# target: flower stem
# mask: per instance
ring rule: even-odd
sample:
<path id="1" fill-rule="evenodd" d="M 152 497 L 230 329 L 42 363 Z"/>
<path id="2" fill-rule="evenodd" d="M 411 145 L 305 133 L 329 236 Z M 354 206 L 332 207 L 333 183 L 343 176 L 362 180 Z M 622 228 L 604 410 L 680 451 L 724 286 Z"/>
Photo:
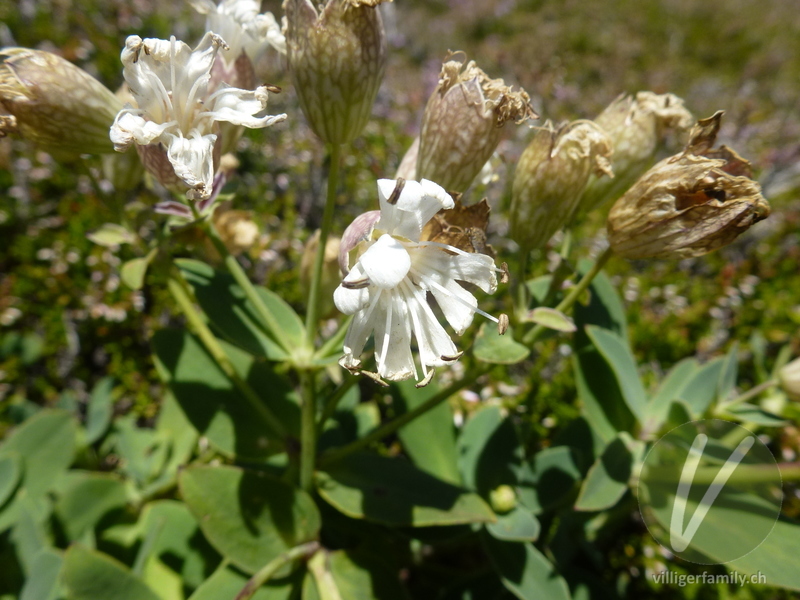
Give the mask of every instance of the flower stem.
<path id="1" fill-rule="evenodd" d="M 564 312 L 572 308 L 575 303 L 584 291 L 589 287 L 593 280 L 600 272 L 607 262 L 611 257 L 613 253 L 610 246 L 597 260 L 590 270 L 582 278 L 570 291 L 568 295 L 554 309 L 560 312 Z M 547 330 L 544 326 L 538 324 L 533 328 L 527 332 L 523 338 L 523 343 L 527 345 L 533 344 Z"/>
<path id="2" fill-rule="evenodd" d="M 306 326 L 306 334 L 309 347 L 313 347 L 319 318 L 319 298 L 326 246 L 333 220 L 341 159 L 341 145 L 332 143 L 329 148 L 330 152 L 330 164 L 327 185 L 326 203 L 324 208 L 318 244 L 313 269 L 307 303 Z"/>
<path id="3" fill-rule="evenodd" d="M 287 433 L 282 423 L 262 401 L 253 389 L 239 374 L 196 308 L 191 298 L 191 290 L 187 282 L 180 275 L 171 277 L 168 282 L 168 288 L 203 344 L 219 366 L 238 389 L 253 409 L 270 429 L 283 440 Z"/>
<path id="4" fill-rule="evenodd" d="M 280 555 L 268 563 L 263 567 L 253 576 L 236 596 L 233 600 L 249 600 L 258 590 L 262 586 L 285 564 L 294 560 L 312 555 L 320 548 L 319 542 L 313 541 L 295 547 Z"/>
<path id="5" fill-rule="evenodd" d="M 333 393 L 324 406 L 323 412 L 317 424 L 318 435 L 321 432 L 326 422 L 333 416 L 340 401 L 351 388 L 357 383 L 359 378 L 356 376 L 347 374 L 343 382 Z"/>
<path id="6" fill-rule="evenodd" d="M 363 448 L 389 435 L 430 410 L 434 408 L 460 390 L 474 383 L 477 379 L 488 371 L 491 367 L 487 365 L 475 370 L 463 379 L 455 382 L 414 409 L 377 428 L 367 435 L 344 446 L 328 451 L 322 455 L 319 462 L 319 466 L 325 466 L 338 461 Z"/>
<path id="7" fill-rule="evenodd" d="M 316 388 L 313 371 L 305 370 L 299 371 L 301 387 L 301 435 L 300 468 L 299 476 L 301 488 L 306 491 L 311 491 L 313 484 L 313 476 L 316 459 L 317 430 L 316 425 Z"/>
<path id="8" fill-rule="evenodd" d="M 262 322 L 268 329 L 279 346 L 289 354 L 296 350 L 284 341 L 281 334 L 282 330 L 281 326 L 266 305 L 235 256 L 230 253 L 219 235 L 211 220 L 205 220 L 204 225 L 205 229 L 215 248 L 222 258 L 226 268 L 235 280 L 257 312 Z"/>
<path id="9" fill-rule="evenodd" d="M 727 402 L 721 402 L 717 409 L 718 413 L 722 412 L 735 405 L 745 402 L 754 398 L 771 388 L 778 385 L 779 381 L 776 379 L 770 379 L 752 388 Z"/>

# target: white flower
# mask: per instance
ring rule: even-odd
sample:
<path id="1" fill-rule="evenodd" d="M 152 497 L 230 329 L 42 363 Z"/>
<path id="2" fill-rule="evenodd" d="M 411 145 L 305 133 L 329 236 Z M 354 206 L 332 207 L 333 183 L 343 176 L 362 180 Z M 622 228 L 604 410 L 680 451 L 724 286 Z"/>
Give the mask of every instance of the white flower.
<path id="1" fill-rule="evenodd" d="M 344 356 L 340 362 L 347 369 L 358 369 L 361 363 L 359 358 L 371 333 L 375 332 L 375 352 L 378 375 L 389 380 L 402 380 L 413 376 L 419 380 L 411 349 L 412 332 L 417 342 L 424 381 L 429 381 L 429 368 L 456 361 L 460 354 L 450 337 L 438 320 L 427 298 L 431 293 L 447 321 L 459 335 L 469 326 L 476 311 L 494 321 L 498 320 L 477 308 L 476 298 L 460 285 L 459 281 L 473 283 L 487 293 L 493 293 L 497 288 L 496 269 L 492 257 L 481 254 L 472 254 L 444 244 L 420 240 L 423 227 L 439 210 L 453 208 L 454 202 L 442 187 L 426 179 L 421 182 L 383 179 L 378 181 L 380 216 L 357 262 L 334 293 L 334 302 L 341 312 L 354 316 L 344 342 Z"/>
<path id="2" fill-rule="evenodd" d="M 244 51 L 255 64 L 270 46 L 281 54 L 286 55 L 286 43 L 279 24 L 271 12 L 260 13 L 261 0 L 223 0 L 217 5 L 211 0 L 189 0 L 190 4 L 200 13 L 206 15 L 206 29 L 216 33 L 225 39 L 231 50 L 230 55 L 234 61 Z"/>
<path id="3" fill-rule="evenodd" d="M 138 107 L 127 106 L 118 114 L 109 132 L 116 151 L 125 151 L 132 145 L 163 144 L 175 173 L 190 189 L 188 197 L 194 199 L 206 198 L 211 194 L 214 171 L 213 151 L 217 136 L 214 130 L 215 122 L 226 122 L 251 128 L 261 128 L 286 119 L 285 115 L 255 117 L 267 108 L 267 91 L 264 86 L 252 91 L 223 86 L 208 95 L 211 66 L 220 49 L 227 49 L 225 42 L 216 34 L 208 32 L 194 50 L 173 37 L 169 40 L 143 39 L 138 36 L 128 36 L 121 58 L 124 66 L 124 76 Z"/>

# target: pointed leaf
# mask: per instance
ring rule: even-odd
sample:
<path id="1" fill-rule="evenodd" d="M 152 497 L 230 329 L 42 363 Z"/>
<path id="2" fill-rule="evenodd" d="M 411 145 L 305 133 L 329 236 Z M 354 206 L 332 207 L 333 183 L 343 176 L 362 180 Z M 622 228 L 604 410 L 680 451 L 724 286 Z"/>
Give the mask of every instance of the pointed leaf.
<path id="1" fill-rule="evenodd" d="M 563 313 L 552 308 L 544 307 L 538 307 L 532 310 L 526 321 L 533 322 L 553 330 L 564 332 L 575 332 L 577 329 L 573 320 Z"/>
<path id="2" fill-rule="evenodd" d="M 535 514 L 539 514 L 556 506 L 565 500 L 573 491 L 582 474 L 579 468 L 573 449 L 566 446 L 546 448 L 540 451 L 533 456 L 529 463 L 525 463 L 521 470 L 518 491 L 519 497 L 528 510 Z"/>
<path id="3" fill-rule="evenodd" d="M 526 359 L 530 353 L 530 349 L 526 346 L 514 341 L 512 328 L 508 328 L 504 335 L 499 334 L 496 326 L 492 323 L 484 323 L 477 334 L 473 349 L 474 357 L 483 362 L 495 364 L 516 364 Z"/>
<path id="4" fill-rule="evenodd" d="M 531 541 L 535 541 L 538 537 L 540 530 L 540 523 L 532 513 L 524 506 L 518 506 L 510 512 L 502 515 L 498 515 L 496 523 L 490 523 L 485 526 L 488 533 L 498 540 L 522 542 Z"/>
<path id="5" fill-rule="evenodd" d="M 92 390 L 90 398 L 88 403 L 86 417 L 86 443 L 90 445 L 101 439 L 106 432 L 111 422 L 113 414 L 113 405 L 114 403 L 112 394 L 115 380 L 111 377 L 105 377 L 98 382 Z"/>
<path id="6" fill-rule="evenodd" d="M 132 232 L 126 228 L 120 225 L 112 223 L 106 223 L 94 231 L 87 234 L 86 237 L 95 244 L 106 247 L 113 247 L 125 244 L 129 244 L 133 243 L 137 240 L 137 236 Z"/>
<path id="7" fill-rule="evenodd" d="M 87 549 L 79 545 L 73 545 L 66 551 L 63 567 L 63 579 L 69 600 L 160 600 L 159 596 L 140 579 L 131 573 L 129 569 L 114 559 L 102 553 Z"/>
<path id="8" fill-rule="evenodd" d="M 642 442 L 632 440 L 629 435 L 623 433 L 612 441 L 590 469 L 584 482 L 574 508 L 579 511 L 599 511 L 611 508 L 618 502 L 629 488 L 629 481 L 635 465 L 643 453 L 644 447 Z"/>
<path id="9" fill-rule="evenodd" d="M 64 558 L 60 552 L 52 549 L 45 549 L 37 554 L 32 565 L 32 571 L 36 576 L 27 578 L 19 596 L 19 600 L 57 600 L 59 596 L 59 580 Z"/>

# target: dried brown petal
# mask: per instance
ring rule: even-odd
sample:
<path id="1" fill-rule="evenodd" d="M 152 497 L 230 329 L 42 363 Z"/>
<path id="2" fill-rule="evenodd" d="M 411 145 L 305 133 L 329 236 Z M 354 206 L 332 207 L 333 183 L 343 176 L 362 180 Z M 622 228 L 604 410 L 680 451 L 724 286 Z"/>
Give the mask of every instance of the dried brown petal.
<path id="1" fill-rule="evenodd" d="M 382 78 L 386 60 L 386 40 L 381 18 L 377 7 L 383 0 L 329 0 L 320 13 L 309 0 L 284 0 L 283 6 L 287 17 L 285 34 L 289 67 L 302 109 L 315 133 L 326 143 L 339 144 L 349 142 L 360 133 L 369 117 Z"/>
<path id="2" fill-rule="evenodd" d="M 415 175 L 435 182 L 449 190 L 464 192 L 492 154 L 500 140 L 503 126 L 510 121 L 520 123 L 536 116 L 529 104 L 529 95 L 523 90 L 515 91 L 500 79 L 491 79 L 472 61 L 466 64 L 462 52 L 450 55 L 443 65 L 438 84 L 427 104 L 423 118 Z"/>
<path id="3" fill-rule="evenodd" d="M 537 130 L 532 141 L 523 153 L 516 167 L 512 190 L 511 223 L 511 237 L 526 250 L 542 247 L 556 232 L 567 224 L 574 213 L 590 175 L 595 174 L 613 177 L 610 166 L 611 143 L 606 134 L 592 121 L 583 120 L 565 124 L 555 130 L 550 123 Z"/>
<path id="4" fill-rule="evenodd" d="M 432 241 L 453 246 L 466 252 L 486 254 L 494 258 L 495 254 L 493 248 L 486 241 L 486 230 L 491 209 L 486 199 L 467 207 L 457 198 L 454 208 L 440 211 L 424 226 L 420 240 Z"/>
<path id="5" fill-rule="evenodd" d="M 581 200 L 579 211 L 584 212 L 597 208 L 609 200 L 618 198 L 653 164 L 657 150 L 670 130 L 680 137 L 688 136 L 688 131 L 693 122 L 693 117 L 685 107 L 682 99 L 672 94 L 656 94 L 647 90 L 634 95 L 620 95 L 594 120 L 609 136 L 613 147 L 612 164 L 614 179 L 591 176 Z"/>
<path id="6" fill-rule="evenodd" d="M 651 169 L 613 206 L 608 219 L 608 229 L 611 246 L 616 253 L 627 258 L 684 258 L 702 255 L 728 244 L 754 224 L 770 215 L 770 206 L 762 196 L 759 184 L 750 178 L 750 164 L 729 148 L 712 149 L 722 113 L 717 113 L 713 117 L 699 121 L 692 131 L 692 137 L 682 153 L 664 160 Z"/>

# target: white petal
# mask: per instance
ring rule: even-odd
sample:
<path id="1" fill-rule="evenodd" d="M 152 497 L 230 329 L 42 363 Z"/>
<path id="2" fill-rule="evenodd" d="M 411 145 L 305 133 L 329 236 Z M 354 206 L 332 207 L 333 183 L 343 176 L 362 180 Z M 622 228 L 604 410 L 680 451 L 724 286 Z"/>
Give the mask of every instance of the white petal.
<path id="1" fill-rule="evenodd" d="M 223 87 L 213 94 L 208 104 L 208 111 L 202 114 L 207 117 L 211 117 L 215 121 L 223 121 L 252 128 L 262 128 L 286 119 L 286 114 L 271 116 L 255 117 L 254 115 L 266 109 L 267 103 L 267 89 L 262 86 L 253 91 L 248 91 L 231 87 Z"/>
<path id="2" fill-rule="evenodd" d="M 494 261 L 490 256 L 476 253 L 472 254 L 449 256 L 450 266 L 448 274 L 454 279 L 471 283 L 477 286 L 485 292 L 492 294 L 497 290 L 497 281 Z"/>
<path id="3" fill-rule="evenodd" d="M 334 292 L 334 303 L 339 311 L 347 315 L 351 315 L 364 308 L 368 305 L 370 298 L 370 291 L 369 287 L 353 289 L 339 285 Z M 366 277 L 360 264 L 357 263 L 344 280 L 345 282 L 352 283 L 364 280 Z"/>
<path id="4" fill-rule="evenodd" d="M 124 108 L 117 116 L 110 130 L 110 137 L 116 151 L 124 151 L 135 142 L 141 145 L 146 145 L 158 139 L 171 124 L 160 124 L 147 120 L 140 116 L 131 112 Z"/>
<path id="5" fill-rule="evenodd" d="M 477 301 L 473 295 L 458 284 L 454 280 L 450 280 L 443 286 L 445 289 L 435 286 L 431 286 L 431 291 L 449 324 L 453 327 L 457 335 L 461 335 L 472 322 L 477 305 Z"/>
<path id="6" fill-rule="evenodd" d="M 441 356 L 453 356 L 458 353 L 457 349 L 446 331 L 438 321 L 427 301 L 427 295 L 423 290 L 408 282 L 404 286 L 407 303 L 415 336 L 419 349 L 420 359 L 423 364 L 431 366 L 438 366 L 448 363 Z"/>
<path id="7" fill-rule="evenodd" d="M 360 257 L 358 262 L 362 267 L 371 284 L 383 289 L 393 289 L 406 277 L 411 266 L 411 259 L 403 244 L 388 234 L 384 234 Z"/>
<path id="8" fill-rule="evenodd" d="M 385 307 L 375 319 L 375 354 L 378 373 L 387 380 L 397 381 L 407 379 L 415 375 L 415 368 L 411 351 L 410 322 L 407 305 L 399 294 L 384 293 L 384 301 Z"/>
<path id="9" fill-rule="evenodd" d="M 387 201 L 396 187 L 396 180 L 383 179 L 378 182 L 382 218 L 377 228 L 382 229 L 394 235 L 401 236 L 413 241 L 418 241 L 424 226 L 438 211 L 444 208 L 451 208 L 454 204 L 452 199 L 440 186 L 424 179 L 422 183 L 407 180 L 394 206 Z"/>
<path id="10" fill-rule="evenodd" d="M 190 188 L 195 192 L 189 195 L 194 199 L 208 197 L 212 191 L 213 177 L 213 150 L 217 135 L 209 134 L 204 136 L 195 138 L 173 137 L 168 144 L 168 157 L 177 176 Z"/>
<path id="11" fill-rule="evenodd" d="M 378 290 L 371 296 L 369 305 L 355 314 L 344 340 L 344 351 L 346 355 L 350 355 L 356 357 L 360 356 L 370 335 L 375 328 L 375 323 L 385 318 L 385 314 L 380 307 L 380 300 L 384 292 Z"/>

